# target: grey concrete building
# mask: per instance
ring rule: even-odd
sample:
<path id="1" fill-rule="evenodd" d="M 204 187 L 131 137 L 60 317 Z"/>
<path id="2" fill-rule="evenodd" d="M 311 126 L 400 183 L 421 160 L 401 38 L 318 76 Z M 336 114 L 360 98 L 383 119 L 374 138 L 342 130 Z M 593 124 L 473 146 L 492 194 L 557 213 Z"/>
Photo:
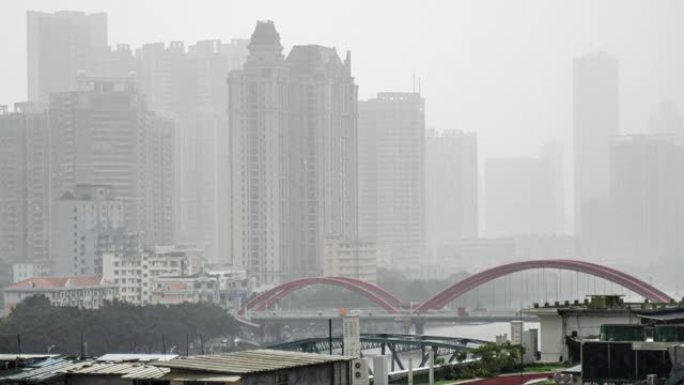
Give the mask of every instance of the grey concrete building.
<path id="1" fill-rule="evenodd" d="M 146 246 L 172 243 L 174 238 L 172 205 L 174 191 L 173 154 L 171 146 L 174 127 L 172 123 L 149 112 L 142 95 L 137 91 L 135 83 L 132 79 L 103 79 L 81 78 L 78 90 L 52 94 L 50 106 L 50 117 L 52 136 L 52 163 L 53 167 L 52 196 L 57 199 L 67 192 L 74 191 L 78 184 L 111 185 L 115 197 L 125 202 L 125 226 L 128 232 L 141 234 L 142 243 Z"/>
<path id="2" fill-rule="evenodd" d="M 619 133 L 619 89 L 618 60 L 602 52 L 576 58 L 574 62 L 573 89 L 574 174 L 575 202 L 575 231 L 585 252 L 590 254 L 605 247 L 610 237 L 606 232 L 610 223 L 610 154 L 612 138 Z"/>
<path id="3" fill-rule="evenodd" d="M 53 203 L 52 227 L 52 256 L 53 274 L 59 276 L 102 275 L 102 254 L 105 250 L 100 240 L 108 234 L 120 232 L 125 228 L 125 208 L 124 202 L 115 198 L 112 186 L 102 185 L 77 185 L 73 191 L 67 192 Z"/>
<path id="4" fill-rule="evenodd" d="M 49 128 L 47 114 L 43 107 L 32 103 L 16 103 L 14 113 L 0 107 L 0 173 L 0 260 L 19 262 L 40 261 L 46 259 L 49 254 L 50 195 L 49 178 L 50 173 L 49 150 Z"/>
<path id="5" fill-rule="evenodd" d="M 465 238 L 476 238 L 478 233 L 478 171 L 477 138 L 476 133 L 449 130 L 440 132 L 429 130 L 426 139 L 426 237 L 427 245 L 433 250 L 437 250 L 443 246 L 456 243 Z"/>
<path id="6" fill-rule="evenodd" d="M 668 258 L 672 261 L 678 261 L 684 248 L 684 243 L 681 239 L 681 235 L 684 230 L 684 186 L 680 177 L 684 168 L 684 151 L 681 146 L 675 145 L 675 136 L 671 134 L 644 134 L 618 137 L 613 141 L 611 155 L 611 196 L 615 245 L 620 255 L 634 257 L 651 261 Z"/>
<path id="7" fill-rule="evenodd" d="M 230 73 L 228 107 L 230 138 L 230 164 L 232 239 L 232 252 L 235 264 L 244 267 L 262 283 L 288 279 L 296 276 L 320 274 L 323 242 L 326 236 L 334 235 L 352 239 L 356 236 L 356 109 L 357 87 L 351 74 L 351 61 L 349 53 L 343 62 L 333 48 L 317 46 L 295 46 L 285 60 L 279 36 L 272 22 L 258 22 L 249 45 L 250 53 L 242 70 Z"/>
<path id="8" fill-rule="evenodd" d="M 375 99 L 359 102 L 359 217 L 361 221 L 361 238 L 375 240 L 377 244 L 380 260 L 388 260 L 397 265 L 406 265 L 424 255 L 426 246 L 425 239 L 425 133 L 424 100 L 418 93 L 379 93 Z"/>
<path id="9" fill-rule="evenodd" d="M 64 11 L 53 13 L 38 12 L 28 11 L 27 17 L 28 69 L 28 92 L 29 100 L 47 102 L 51 92 L 59 92 L 68 91 L 74 88 L 77 76 L 81 70 L 92 73 L 96 66 L 96 51 L 107 48 L 107 18 L 105 13 L 87 14 L 82 12 Z"/>

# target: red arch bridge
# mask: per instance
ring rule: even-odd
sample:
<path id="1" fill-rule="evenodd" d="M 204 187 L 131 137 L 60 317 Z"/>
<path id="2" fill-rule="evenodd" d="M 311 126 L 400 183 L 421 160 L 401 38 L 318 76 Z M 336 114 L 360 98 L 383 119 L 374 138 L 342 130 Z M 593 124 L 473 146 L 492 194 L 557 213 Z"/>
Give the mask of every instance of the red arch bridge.
<path id="1" fill-rule="evenodd" d="M 537 269 L 554 269 L 578 272 L 604 279 L 623 287 L 639 295 L 652 302 L 665 303 L 673 301 L 669 295 L 649 284 L 633 276 L 609 267 L 593 263 L 577 260 L 533 260 L 506 264 L 485 270 L 459 281 L 420 303 L 411 307 L 412 313 L 419 314 L 442 309 L 450 302 L 478 287 L 499 278 L 518 272 Z M 390 314 L 403 313 L 408 307 L 407 303 L 386 290 L 370 283 L 355 279 L 338 277 L 316 277 L 314 278 L 304 278 L 286 282 L 259 294 L 246 303 L 239 313 L 264 311 L 281 299 L 298 290 L 313 285 L 329 285 L 345 288 L 366 298 Z"/>

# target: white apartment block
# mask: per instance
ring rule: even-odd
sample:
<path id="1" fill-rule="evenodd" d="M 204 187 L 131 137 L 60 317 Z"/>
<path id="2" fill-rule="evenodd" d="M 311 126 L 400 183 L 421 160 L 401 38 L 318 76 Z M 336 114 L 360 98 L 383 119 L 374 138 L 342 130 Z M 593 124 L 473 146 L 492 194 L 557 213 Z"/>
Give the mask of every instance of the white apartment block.
<path id="1" fill-rule="evenodd" d="M 323 272 L 324 276 L 352 278 L 357 279 L 375 284 L 377 277 L 377 269 L 378 261 L 375 243 L 371 241 L 355 241 L 332 237 L 325 239 L 323 261 Z"/>
<path id="2" fill-rule="evenodd" d="M 151 252 L 142 252 L 129 255 L 117 253 L 107 253 L 103 255 L 103 278 L 120 286 L 120 300 L 135 304 L 151 304 L 152 292 L 152 279 L 164 276 L 190 276 L 200 273 L 202 268 L 202 258 L 201 253 L 187 250 L 178 250 L 171 247 L 164 247 Z"/>
<path id="3" fill-rule="evenodd" d="M 52 305 L 97 309 L 107 301 L 111 301 L 117 298 L 120 288 L 99 276 L 79 276 L 77 277 L 36 277 L 18 282 L 4 289 L 5 314 L 11 312 L 17 304 L 29 297 L 36 295 L 44 295 Z"/>

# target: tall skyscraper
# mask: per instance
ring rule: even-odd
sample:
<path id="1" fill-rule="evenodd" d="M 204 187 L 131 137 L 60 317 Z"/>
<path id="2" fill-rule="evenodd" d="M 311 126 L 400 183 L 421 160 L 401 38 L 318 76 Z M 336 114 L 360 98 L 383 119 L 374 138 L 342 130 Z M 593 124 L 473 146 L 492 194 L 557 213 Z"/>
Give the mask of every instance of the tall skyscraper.
<path id="1" fill-rule="evenodd" d="M 170 144 L 173 140 L 173 124 L 148 112 L 143 96 L 137 92 L 135 82 L 131 79 L 109 79 L 105 80 L 81 78 L 78 90 L 51 94 L 50 115 L 53 154 L 52 158 L 53 172 L 52 195 L 55 199 L 83 184 L 96 185 L 110 185 L 115 197 L 125 202 L 125 226 L 128 231 L 141 233 L 142 242 L 146 247 L 174 242 L 172 205 L 174 190 L 173 155 Z"/>
<path id="2" fill-rule="evenodd" d="M 575 59 L 574 64 L 573 95 L 575 198 L 575 220 L 576 234 L 580 239 L 583 250 L 588 253 L 603 247 L 610 237 L 606 232 L 610 224 L 610 154 L 612 138 L 618 134 L 619 104 L 618 60 L 605 53 L 595 53 Z"/>
<path id="3" fill-rule="evenodd" d="M 322 245 L 328 235 L 354 240 L 357 235 L 356 174 L 356 108 L 357 88 L 351 75 L 351 61 L 349 53 L 343 63 L 333 48 L 317 46 L 295 46 L 285 60 L 279 36 L 272 22 L 258 22 L 249 44 L 250 53 L 242 70 L 231 72 L 229 79 L 228 111 L 230 135 L 232 247 L 235 264 L 243 266 L 263 283 L 300 276 L 321 274 Z"/>
<path id="4" fill-rule="evenodd" d="M 456 243 L 462 239 L 477 237 L 478 231 L 478 172 L 477 139 L 476 134 L 459 131 L 447 131 L 437 132 L 431 129 L 426 136 L 426 228 L 427 244 L 431 249 L 436 250 L 443 246 Z"/>
<path id="5" fill-rule="evenodd" d="M 108 44 L 107 33 L 107 17 L 105 13 L 87 14 L 80 12 L 65 11 L 53 13 L 36 12 L 31 11 L 27 13 L 28 69 L 28 96 L 31 101 L 38 101 L 47 102 L 51 92 L 61 92 L 75 89 L 77 75 L 82 71 L 92 74 L 96 66 L 97 59 L 95 53 L 99 50 L 106 49 Z"/>
<path id="6" fill-rule="evenodd" d="M 380 260 L 389 260 L 396 265 L 408 265 L 425 254 L 425 133 L 424 100 L 418 93 L 378 93 L 375 99 L 359 102 L 359 182 L 359 216 L 363 222 L 361 237 L 376 241 Z"/>
<path id="7" fill-rule="evenodd" d="M 47 114 L 43 108 L 33 103 L 17 103 L 13 113 L 0 108 L 0 259 L 17 262 L 41 261 L 47 259 L 49 250 L 50 202 L 49 196 L 50 192 L 49 179 L 50 172 L 49 151 L 49 129 Z"/>
<path id="8" fill-rule="evenodd" d="M 670 134 L 643 134 L 619 137 L 613 142 L 611 169 L 611 196 L 613 204 L 614 221 L 612 227 L 616 242 L 615 246 L 621 255 L 639 258 L 647 258 L 651 261 L 665 257 L 681 258 L 682 244 L 681 235 L 684 228 L 684 183 L 680 180 L 684 168 L 682 147 L 674 145 L 674 136 Z"/>

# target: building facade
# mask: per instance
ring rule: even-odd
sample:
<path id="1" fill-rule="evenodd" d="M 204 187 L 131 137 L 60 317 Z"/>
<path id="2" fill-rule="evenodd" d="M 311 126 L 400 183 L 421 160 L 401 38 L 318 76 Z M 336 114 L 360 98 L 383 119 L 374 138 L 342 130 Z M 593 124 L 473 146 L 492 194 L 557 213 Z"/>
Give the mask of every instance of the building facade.
<path id="1" fill-rule="evenodd" d="M 50 211 L 50 184 L 49 127 L 47 114 L 44 108 L 32 103 L 16 103 L 14 113 L 0 107 L 0 183 L 0 259 L 7 261 L 20 262 L 39 261 L 47 259 L 49 255 Z"/>
<path id="2" fill-rule="evenodd" d="M 334 48 L 315 46 L 295 46 L 285 60 L 279 36 L 272 22 L 258 22 L 249 45 L 250 53 L 242 70 L 230 73 L 228 107 L 230 142 L 232 252 L 234 264 L 245 268 L 263 284 L 302 276 L 320 274 L 323 242 L 327 235 L 356 237 L 356 86 L 351 75 L 351 60 L 349 54 L 342 63 Z"/>
<path id="3" fill-rule="evenodd" d="M 96 66 L 96 52 L 104 49 L 108 46 L 107 27 L 107 17 L 105 13 L 87 14 L 80 12 L 66 11 L 51 13 L 28 11 L 27 16 L 28 74 L 28 92 L 29 100 L 34 101 L 49 102 L 49 93 L 70 91 L 75 88 L 77 75 L 81 72 L 87 72 L 92 73 Z"/>
<path id="4" fill-rule="evenodd" d="M 639 260 L 648 259 L 651 264 L 655 259 L 677 261 L 684 247 L 681 235 L 683 230 L 684 208 L 682 194 L 684 186 L 679 177 L 684 167 L 684 149 L 680 146 L 675 145 L 675 136 L 671 134 L 644 134 L 617 137 L 614 141 L 611 150 L 611 195 L 615 248 L 620 251 L 620 255 L 633 257 Z"/>
<path id="5" fill-rule="evenodd" d="M 50 120 L 52 136 L 52 197 L 57 198 L 74 189 L 78 184 L 111 185 L 115 198 L 124 201 L 125 220 L 124 225 L 128 232 L 141 234 L 142 244 L 149 246 L 171 242 L 174 238 L 173 230 L 174 216 L 172 206 L 174 190 L 173 155 L 171 144 L 173 140 L 173 125 L 164 119 L 156 116 L 148 111 L 143 97 L 137 90 L 133 79 L 96 79 L 80 77 L 79 90 L 52 94 L 50 106 Z"/>
<path id="6" fill-rule="evenodd" d="M 26 298 L 36 295 L 41 295 L 46 297 L 52 305 L 93 309 L 99 308 L 107 301 L 111 301 L 118 297 L 119 287 L 104 280 L 99 276 L 79 276 L 77 277 L 36 277 L 15 283 L 3 290 L 4 296 L 5 314 L 9 314 L 15 306 Z"/>
<path id="7" fill-rule="evenodd" d="M 475 133 L 469 133 L 458 131 L 445 131 L 439 132 L 431 130 L 427 132 L 426 143 L 426 165 L 426 241 L 428 246 L 434 250 L 446 245 L 455 243 L 464 238 L 473 238 L 478 236 L 478 172 L 477 137 Z"/>
<path id="8" fill-rule="evenodd" d="M 612 138 L 619 133 L 619 88 L 618 61 L 605 53 L 594 53 L 575 59 L 574 64 L 573 87 L 574 176 L 575 200 L 575 232 L 580 239 L 583 251 L 587 253 L 605 248 L 611 236 L 605 232 L 610 226 L 610 154 Z"/>
<path id="9" fill-rule="evenodd" d="M 325 240 L 323 259 L 323 276 L 352 278 L 357 279 L 375 284 L 377 280 L 377 267 L 378 263 L 375 243 L 370 241 L 361 241 L 347 240 L 331 237 Z"/>
<path id="10" fill-rule="evenodd" d="M 360 238 L 376 241 L 379 254 L 388 256 L 393 265 L 408 265 L 425 254 L 425 133 L 424 100 L 418 93 L 379 93 L 375 99 L 359 102 L 359 217 L 362 222 Z"/>
<path id="11" fill-rule="evenodd" d="M 51 260 L 53 267 L 53 273 L 58 276 L 97 275 L 102 274 L 102 254 L 105 250 L 101 248 L 101 236 L 122 231 L 125 225 L 125 217 L 124 202 L 115 198 L 111 186 L 101 185 L 77 185 L 73 192 L 68 192 L 54 202 L 53 207 L 52 223 Z"/>
<path id="12" fill-rule="evenodd" d="M 174 246 L 157 247 L 152 251 L 144 251 L 129 254 L 115 253 L 104 253 L 103 258 L 103 279 L 120 286 L 120 293 L 118 299 L 125 302 L 141 305 L 152 303 L 153 291 L 152 289 L 156 287 L 153 280 L 159 277 L 167 276 L 178 277 L 188 277 L 199 273 L 202 269 L 202 260 L 201 251 L 196 249 L 180 249 Z"/>

